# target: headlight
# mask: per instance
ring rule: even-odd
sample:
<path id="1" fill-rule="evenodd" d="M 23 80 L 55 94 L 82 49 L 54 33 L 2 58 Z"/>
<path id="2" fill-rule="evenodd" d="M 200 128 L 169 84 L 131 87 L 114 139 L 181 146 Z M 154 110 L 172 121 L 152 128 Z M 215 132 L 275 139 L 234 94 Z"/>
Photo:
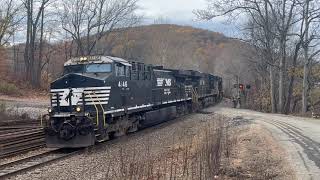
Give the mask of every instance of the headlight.
<path id="1" fill-rule="evenodd" d="M 52 113 L 53 111 L 54 110 L 50 107 L 49 109 L 48 107 L 48 113 Z"/>
<path id="2" fill-rule="evenodd" d="M 81 107 L 76 107 L 76 112 L 81 112 Z"/>

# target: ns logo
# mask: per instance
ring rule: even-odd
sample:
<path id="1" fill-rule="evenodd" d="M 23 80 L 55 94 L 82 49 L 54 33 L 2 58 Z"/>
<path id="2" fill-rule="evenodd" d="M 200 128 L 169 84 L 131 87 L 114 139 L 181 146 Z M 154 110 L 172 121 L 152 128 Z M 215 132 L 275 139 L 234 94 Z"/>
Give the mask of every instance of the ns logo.
<path id="1" fill-rule="evenodd" d="M 157 78 L 157 86 L 160 87 L 164 86 L 167 87 L 171 87 L 172 85 L 172 80 L 168 78 Z"/>

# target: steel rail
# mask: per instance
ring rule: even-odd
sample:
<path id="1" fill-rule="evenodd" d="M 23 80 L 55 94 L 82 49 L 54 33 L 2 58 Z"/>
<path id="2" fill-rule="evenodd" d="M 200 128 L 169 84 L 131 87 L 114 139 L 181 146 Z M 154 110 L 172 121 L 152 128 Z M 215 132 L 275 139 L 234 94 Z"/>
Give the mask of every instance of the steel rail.
<path id="1" fill-rule="evenodd" d="M 45 135 L 43 129 L 35 129 L 31 130 L 26 130 L 18 131 L 0 135 L 0 159 L 5 158 L 13 156 L 24 152 L 28 152 L 28 151 L 43 147 L 45 144 Z"/>
<path id="2" fill-rule="evenodd" d="M 58 160 L 67 158 L 77 154 L 83 151 L 85 149 L 74 149 L 67 151 L 67 152 L 62 149 L 57 149 L 55 150 L 49 151 L 44 153 L 29 157 L 15 161 L 1 165 L 0 166 L 0 179 L 4 179 L 30 170 L 33 169 L 50 164 Z"/>

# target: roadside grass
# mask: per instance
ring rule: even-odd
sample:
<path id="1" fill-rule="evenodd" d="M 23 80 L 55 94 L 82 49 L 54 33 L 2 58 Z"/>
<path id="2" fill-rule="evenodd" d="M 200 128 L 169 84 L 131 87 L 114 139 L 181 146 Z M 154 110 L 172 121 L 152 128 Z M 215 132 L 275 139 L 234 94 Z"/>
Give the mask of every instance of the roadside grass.
<path id="1" fill-rule="evenodd" d="M 224 162 L 222 166 L 224 167 L 224 179 L 271 179 L 292 180 L 296 179 L 294 171 L 293 171 L 285 158 L 286 157 L 285 150 L 283 150 L 273 138 L 271 133 L 267 131 L 260 126 L 256 124 L 248 124 L 237 127 L 232 129 L 231 133 L 238 135 L 233 137 L 234 144 L 232 150 L 231 150 L 229 159 Z"/>

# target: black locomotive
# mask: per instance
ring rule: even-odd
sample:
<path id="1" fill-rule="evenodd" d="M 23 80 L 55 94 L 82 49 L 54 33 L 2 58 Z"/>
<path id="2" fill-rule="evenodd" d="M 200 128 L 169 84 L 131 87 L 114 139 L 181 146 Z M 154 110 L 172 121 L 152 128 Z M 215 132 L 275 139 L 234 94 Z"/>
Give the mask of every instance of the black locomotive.
<path id="1" fill-rule="evenodd" d="M 92 56 L 86 57 L 74 58 L 66 62 L 64 66 L 64 75 L 51 83 L 51 106 L 49 109 L 49 119 L 46 128 L 46 142 L 48 147 L 57 147 L 70 148 L 85 147 L 93 145 L 97 142 L 105 141 L 114 136 L 120 136 L 130 132 L 166 121 L 216 103 L 222 98 L 222 78 L 209 74 L 201 73 L 197 71 L 187 70 L 164 69 L 163 67 L 149 65 L 138 62 L 132 62 L 119 58 L 107 56 Z"/>

